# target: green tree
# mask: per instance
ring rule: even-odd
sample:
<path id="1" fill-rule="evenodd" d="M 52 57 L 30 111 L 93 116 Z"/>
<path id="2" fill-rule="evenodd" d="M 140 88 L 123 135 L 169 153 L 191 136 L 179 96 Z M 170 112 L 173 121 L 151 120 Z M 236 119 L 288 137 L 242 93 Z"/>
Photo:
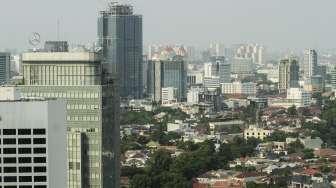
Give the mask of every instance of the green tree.
<path id="1" fill-rule="evenodd" d="M 296 107 L 294 104 L 293 106 L 288 108 L 287 111 L 288 115 L 293 116 L 297 116 L 298 114 L 297 109 L 296 111 Z"/>
<path id="2" fill-rule="evenodd" d="M 302 151 L 304 155 L 304 159 L 310 159 L 314 158 L 314 154 L 312 149 L 305 149 Z"/>
<path id="3" fill-rule="evenodd" d="M 147 162 L 147 168 L 148 172 L 152 175 L 157 175 L 165 171 L 169 171 L 170 166 L 172 162 L 171 154 L 168 151 L 164 150 L 158 150 L 153 154 Z"/>
<path id="4" fill-rule="evenodd" d="M 130 184 L 130 188 L 151 188 L 152 186 L 151 177 L 146 174 L 139 174 L 135 175 L 132 179 L 131 177 Z"/>
<path id="5" fill-rule="evenodd" d="M 304 148 L 303 144 L 297 139 L 296 141 L 289 144 L 288 145 L 288 152 L 289 154 L 294 153 L 301 152 Z"/>

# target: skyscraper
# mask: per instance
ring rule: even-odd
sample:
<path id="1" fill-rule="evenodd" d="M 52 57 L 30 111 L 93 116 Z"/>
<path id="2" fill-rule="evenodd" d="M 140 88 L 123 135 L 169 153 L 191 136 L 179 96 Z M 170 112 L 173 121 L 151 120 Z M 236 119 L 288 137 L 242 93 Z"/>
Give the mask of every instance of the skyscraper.
<path id="1" fill-rule="evenodd" d="M 282 92 L 286 92 L 287 89 L 291 88 L 295 88 L 299 86 L 298 82 L 299 80 L 299 68 L 298 61 L 294 58 L 287 58 L 289 59 L 284 59 L 280 61 L 279 68 L 279 91 Z"/>
<path id="2" fill-rule="evenodd" d="M 1 53 L 0 51 L 0 84 L 7 82 L 10 78 L 10 54 L 8 53 Z"/>
<path id="3" fill-rule="evenodd" d="M 109 79 L 105 65 L 101 63 L 101 59 L 98 54 L 91 52 L 36 52 L 22 54 L 23 67 L 24 85 L 21 89 L 25 97 L 48 97 L 64 99 L 66 102 L 66 116 L 68 151 L 68 188 L 101 188 L 110 187 L 115 188 L 119 187 L 119 161 L 119 144 L 120 140 L 119 121 L 119 96 L 114 81 Z"/>
<path id="4" fill-rule="evenodd" d="M 317 56 L 317 52 L 315 50 L 311 49 L 306 49 L 304 53 L 304 57 L 303 68 L 305 78 L 311 78 L 313 76 L 318 74 L 318 67 Z"/>
<path id="5" fill-rule="evenodd" d="M 1 119 L 0 124 L 1 144 L 2 153 L 0 156 L 2 172 L 0 176 L 0 187 L 32 187 L 55 188 L 66 187 L 67 180 L 66 173 L 67 168 L 66 151 L 65 102 L 61 100 L 29 99 L 20 99 L 20 95 L 18 89 L 14 87 L 0 87 L 0 113 Z"/>
<path id="6" fill-rule="evenodd" d="M 98 20 L 98 44 L 102 47 L 104 59 L 105 62 L 110 64 L 110 71 L 114 73 L 115 78 L 117 78 L 120 90 L 120 96 L 122 97 L 141 98 L 143 93 L 143 74 L 142 70 L 143 52 L 142 19 L 141 15 L 133 14 L 133 7 L 128 5 L 120 5 L 111 3 L 106 11 L 100 11 L 100 16 Z"/>
<path id="7" fill-rule="evenodd" d="M 158 102 L 162 100 L 162 88 L 172 87 L 177 89 L 177 97 L 178 101 L 182 101 L 186 98 L 187 76 L 186 66 L 185 62 L 182 57 L 178 56 L 174 57 L 169 59 L 154 59 L 149 61 L 148 66 L 148 79 L 147 84 L 148 86 L 147 91 L 150 97 L 151 96 L 153 100 Z"/>
<path id="8" fill-rule="evenodd" d="M 227 62 L 225 57 L 223 56 L 215 56 L 217 57 L 212 57 L 210 58 L 211 62 L 213 62 L 218 68 L 217 67 L 218 73 L 218 75 L 217 75 L 220 79 L 220 83 L 227 83 L 231 82 L 231 64 Z"/>

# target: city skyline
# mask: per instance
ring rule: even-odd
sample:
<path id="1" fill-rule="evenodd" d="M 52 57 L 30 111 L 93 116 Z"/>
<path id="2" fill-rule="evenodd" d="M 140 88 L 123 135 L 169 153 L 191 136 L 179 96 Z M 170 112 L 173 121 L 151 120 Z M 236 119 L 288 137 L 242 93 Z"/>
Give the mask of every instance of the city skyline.
<path id="1" fill-rule="evenodd" d="M 194 2 L 191 6 L 189 1 L 150 1 L 126 1 L 135 6 L 135 13 L 144 15 L 144 44 L 157 43 L 179 43 L 189 45 L 207 46 L 209 42 L 218 41 L 228 45 L 236 43 L 246 43 L 251 42 L 260 43 L 275 49 L 333 48 L 332 38 L 336 28 L 329 23 L 336 18 L 336 14 L 331 10 L 336 4 L 333 0 L 327 0 L 322 3 L 302 0 L 293 2 L 288 0 L 276 1 L 243 2 L 243 0 L 207 3 L 201 2 Z M 39 0 L 22 2 L 17 0 L 5 0 L 2 5 L 7 8 L 0 13 L 1 17 L 6 18 L 13 13 L 13 7 L 20 16 L 13 16 L 9 19 L 3 19 L 3 34 L 0 38 L 1 43 L 0 49 L 10 48 L 17 48 L 21 50 L 29 48 L 28 39 L 32 32 L 39 32 L 43 40 L 57 40 L 57 22 L 60 21 L 60 39 L 69 41 L 73 44 L 86 44 L 97 40 L 97 16 L 99 11 L 105 8 L 103 0 L 87 1 L 74 0 L 69 2 L 64 0 L 54 1 L 45 1 Z M 198 14 L 203 10 L 208 14 Z"/>

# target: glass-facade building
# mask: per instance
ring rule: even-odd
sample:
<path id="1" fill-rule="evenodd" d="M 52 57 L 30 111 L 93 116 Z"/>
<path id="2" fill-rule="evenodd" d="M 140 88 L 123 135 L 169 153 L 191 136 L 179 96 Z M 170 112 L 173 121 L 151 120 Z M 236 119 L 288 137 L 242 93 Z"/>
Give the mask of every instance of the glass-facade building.
<path id="1" fill-rule="evenodd" d="M 0 52 L 0 84 L 6 83 L 10 78 L 10 54 L 8 53 L 4 53 Z"/>
<path id="2" fill-rule="evenodd" d="M 117 78 L 120 90 L 120 96 L 124 98 L 128 97 L 133 98 L 142 98 L 144 88 L 143 83 L 143 45 L 142 22 L 142 16 L 133 14 L 133 7 L 126 5 L 112 5 L 105 11 L 101 11 L 98 20 L 98 43 L 102 48 L 104 59 L 105 62 L 110 64 L 109 71 L 114 73 L 115 78 Z"/>
<path id="3" fill-rule="evenodd" d="M 153 100 L 158 102 L 161 101 L 162 92 L 162 88 L 172 87 L 177 89 L 177 97 L 178 101 L 183 101 L 186 97 L 187 78 L 186 63 L 182 57 L 177 56 L 171 59 L 161 60 L 151 60 L 148 62 L 147 85 L 147 93 Z"/>
<path id="4" fill-rule="evenodd" d="M 295 88 L 299 87 L 299 66 L 298 61 L 294 58 L 287 58 L 289 59 L 284 59 L 280 61 L 279 66 L 279 91 L 281 92 L 285 92 L 290 88 Z"/>
<path id="5" fill-rule="evenodd" d="M 119 178 L 120 174 L 119 155 L 120 138 L 119 123 L 119 108 L 120 104 L 118 95 L 118 91 L 113 80 L 108 80 L 104 66 L 99 55 L 95 53 L 87 52 L 70 53 L 64 52 L 53 53 L 38 52 L 23 54 L 23 65 L 24 85 L 20 87 L 24 97 L 37 97 L 56 98 L 65 100 L 66 106 L 67 144 L 68 165 L 67 169 L 68 177 L 68 188 L 88 188 L 119 187 Z"/>

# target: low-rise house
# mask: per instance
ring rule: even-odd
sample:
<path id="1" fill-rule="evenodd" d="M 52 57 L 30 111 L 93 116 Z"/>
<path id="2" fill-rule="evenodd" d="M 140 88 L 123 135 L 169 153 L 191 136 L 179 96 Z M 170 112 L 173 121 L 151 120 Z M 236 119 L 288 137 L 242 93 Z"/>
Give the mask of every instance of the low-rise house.
<path id="1" fill-rule="evenodd" d="M 252 126 L 254 125 L 251 126 L 247 129 L 244 130 L 244 139 L 252 138 L 256 138 L 262 140 L 263 140 L 267 137 L 270 136 L 273 131 L 268 129 L 260 128 L 256 126 Z"/>
<path id="2" fill-rule="evenodd" d="M 149 157 L 148 156 L 146 151 L 140 150 L 130 150 L 125 152 L 125 158 L 123 162 L 122 163 L 123 166 L 136 166 L 137 168 L 141 168 L 145 166 L 145 164 Z"/>
<path id="3" fill-rule="evenodd" d="M 334 149 L 328 148 L 324 148 L 326 149 L 319 149 L 314 151 L 314 155 L 320 158 L 325 158 L 329 160 L 330 161 L 336 161 L 336 150 Z"/>
<path id="4" fill-rule="evenodd" d="M 300 139 L 294 138 L 286 138 L 286 143 L 289 144 L 298 140 L 303 144 L 306 149 L 320 149 L 323 143 L 323 141 L 318 137 L 314 138 L 308 137 L 304 138 L 298 138 Z"/>
<path id="5" fill-rule="evenodd" d="M 246 184 L 248 182 L 255 182 L 261 180 L 259 179 L 267 178 L 267 174 L 262 172 L 244 172 L 240 174 L 235 176 L 234 179 L 238 181 L 243 182 Z"/>
<path id="6" fill-rule="evenodd" d="M 239 173 L 232 171 L 219 170 L 217 171 L 211 171 L 204 174 L 198 177 L 193 180 L 193 188 L 243 188 L 245 187 L 245 183 L 241 181 L 233 179 L 235 178 L 233 177 Z"/>
<path id="7" fill-rule="evenodd" d="M 330 188 L 331 186 L 331 185 L 325 178 L 321 177 L 314 177 L 303 175 L 294 175 L 291 180 L 289 187 L 290 188 Z"/>

